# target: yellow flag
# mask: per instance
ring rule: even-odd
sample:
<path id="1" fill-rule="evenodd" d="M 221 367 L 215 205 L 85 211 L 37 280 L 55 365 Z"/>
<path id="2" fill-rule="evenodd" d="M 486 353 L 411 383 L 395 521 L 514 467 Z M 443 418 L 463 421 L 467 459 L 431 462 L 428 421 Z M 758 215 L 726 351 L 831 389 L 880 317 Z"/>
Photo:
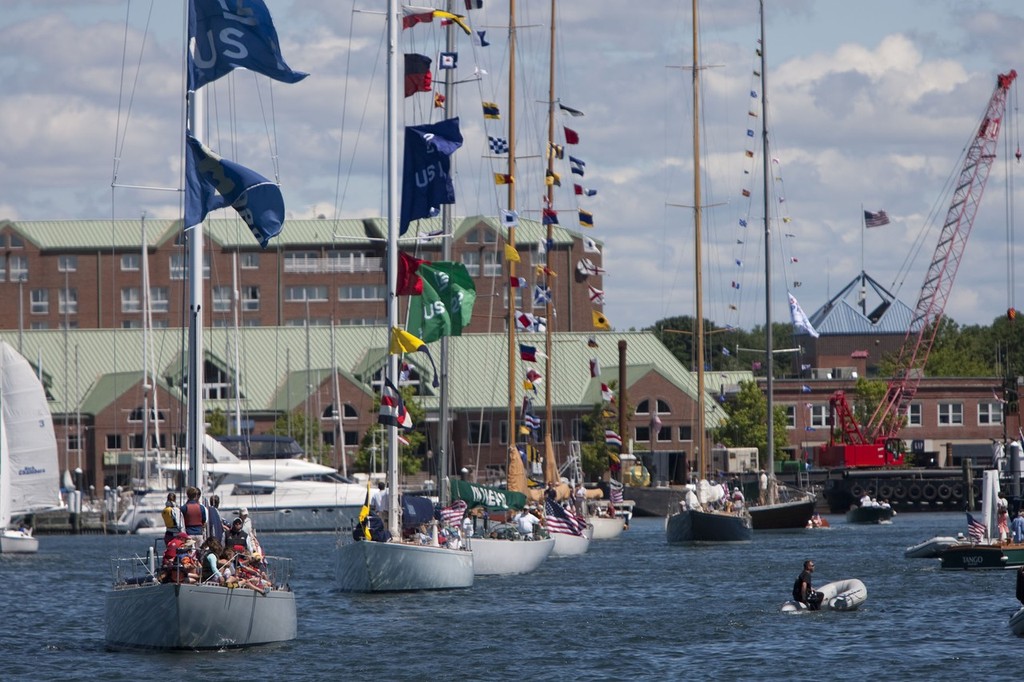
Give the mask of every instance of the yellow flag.
<path id="1" fill-rule="evenodd" d="M 433 15 L 443 19 L 448 19 L 459 26 L 467 35 L 471 35 L 472 32 L 470 28 L 465 22 L 465 16 L 454 14 L 446 11 L 438 10 L 434 10 Z"/>
<path id="2" fill-rule="evenodd" d="M 610 328 L 610 324 L 604 314 L 597 310 L 592 310 L 592 318 L 594 329 L 609 330 Z"/>
<path id="3" fill-rule="evenodd" d="M 397 327 L 392 328 L 392 336 L 389 351 L 392 355 L 407 353 L 417 352 L 425 347 L 425 343 L 415 336 L 408 332 Z"/>
<path id="4" fill-rule="evenodd" d="M 496 185 L 514 184 L 514 179 L 512 175 L 499 173 L 494 173 L 494 177 Z"/>
<path id="5" fill-rule="evenodd" d="M 367 540 L 371 540 L 371 534 L 369 529 L 369 525 L 366 521 L 370 513 L 371 481 L 368 477 L 367 484 L 367 490 L 365 500 L 358 517 L 360 525 L 362 525 L 365 538 Z"/>
<path id="6" fill-rule="evenodd" d="M 511 245 L 507 244 L 504 246 L 505 252 L 505 260 L 508 261 L 517 263 L 521 261 L 519 254 L 515 247 Z"/>

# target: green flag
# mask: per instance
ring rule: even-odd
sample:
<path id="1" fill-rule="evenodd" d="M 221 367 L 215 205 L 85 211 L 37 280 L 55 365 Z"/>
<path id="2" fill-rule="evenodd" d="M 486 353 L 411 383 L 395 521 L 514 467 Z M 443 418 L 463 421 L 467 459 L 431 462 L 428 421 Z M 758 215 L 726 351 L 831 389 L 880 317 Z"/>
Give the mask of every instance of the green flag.
<path id="1" fill-rule="evenodd" d="M 432 342 L 443 336 L 461 336 L 463 327 L 469 324 L 476 295 L 475 286 L 464 265 L 456 262 L 436 262 L 429 265 L 421 264 L 417 271 L 423 282 L 423 294 L 410 299 L 408 329 L 425 342 Z"/>

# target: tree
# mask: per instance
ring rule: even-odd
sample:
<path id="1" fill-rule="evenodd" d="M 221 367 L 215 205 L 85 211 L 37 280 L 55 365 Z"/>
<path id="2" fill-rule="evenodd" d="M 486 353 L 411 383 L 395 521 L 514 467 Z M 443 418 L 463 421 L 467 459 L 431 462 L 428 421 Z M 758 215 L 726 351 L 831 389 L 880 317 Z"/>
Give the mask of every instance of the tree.
<path id="1" fill-rule="evenodd" d="M 425 411 L 415 400 L 413 386 L 405 386 L 400 389 L 405 406 L 414 425 L 414 430 L 410 431 L 400 430 L 401 435 L 409 441 L 408 445 L 399 443 L 399 472 L 405 475 L 415 474 L 422 470 L 424 458 L 422 451 L 426 440 L 426 435 L 415 427 L 424 423 Z M 372 465 L 376 462 L 380 468 L 385 469 L 383 456 L 387 448 L 387 427 L 375 422 L 362 437 L 359 449 L 355 454 L 353 464 L 353 471 L 370 473 Z M 375 397 L 373 411 L 378 413 L 380 408 L 379 397 Z"/>
<path id="2" fill-rule="evenodd" d="M 611 466 L 613 458 L 617 459 L 621 449 L 608 446 L 605 439 L 605 430 L 617 431 L 619 413 L 616 405 L 607 403 L 595 403 L 589 413 L 582 415 L 581 454 L 581 465 L 586 479 L 591 480 L 600 479 Z M 608 384 L 613 393 L 618 387 L 617 381 L 613 380 Z M 627 417 L 632 417 L 634 408 L 627 405 Z M 627 434 L 619 434 L 625 442 Z"/>
<path id="3" fill-rule="evenodd" d="M 206 418 L 206 434 L 216 438 L 228 435 L 227 420 L 225 413 L 222 409 L 218 408 L 207 413 Z"/>
<path id="4" fill-rule="evenodd" d="M 767 398 L 755 382 L 740 382 L 740 391 L 736 396 L 726 401 L 723 406 L 728 415 L 727 423 L 713 430 L 712 437 L 715 442 L 730 447 L 757 447 L 762 468 L 767 466 L 767 424 L 765 417 L 767 410 Z M 775 406 L 773 410 L 773 421 L 774 459 L 781 459 L 783 449 L 788 445 L 786 413 L 784 407 Z"/>
<path id="5" fill-rule="evenodd" d="M 303 409 L 297 409 L 291 413 L 279 416 L 268 433 L 275 435 L 287 436 L 295 439 L 302 447 L 306 457 L 311 461 L 319 463 L 329 463 L 331 454 L 329 446 L 323 442 L 318 418 L 308 419 Z"/>

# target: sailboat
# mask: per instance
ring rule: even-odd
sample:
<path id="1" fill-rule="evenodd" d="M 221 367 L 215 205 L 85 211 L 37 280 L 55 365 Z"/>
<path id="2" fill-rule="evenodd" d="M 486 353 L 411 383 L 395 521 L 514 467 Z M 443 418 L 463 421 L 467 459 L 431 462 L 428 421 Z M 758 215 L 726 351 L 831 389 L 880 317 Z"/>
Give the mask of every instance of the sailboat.
<path id="1" fill-rule="evenodd" d="M 203 465 L 204 424 L 203 275 L 203 221 L 208 211 L 232 203 L 264 245 L 280 229 L 284 210 L 279 188 L 257 174 L 209 153 L 198 142 L 202 133 L 203 85 L 241 66 L 285 82 L 296 82 L 306 75 L 289 70 L 278 50 L 276 34 L 269 12 L 261 0 L 253 0 L 230 9 L 215 0 L 189 0 L 187 36 L 192 48 L 189 54 L 189 128 L 186 135 L 186 181 L 184 222 L 188 229 L 190 300 L 190 327 L 188 337 L 188 409 L 187 413 L 188 485 L 201 490 L 204 484 Z M 113 559 L 114 589 L 106 595 L 106 646 L 113 649 L 195 650 L 250 647 L 292 640 L 298 635 L 295 596 L 290 587 L 291 560 L 262 556 L 259 574 L 260 589 L 185 578 L 183 569 L 161 575 L 156 564 L 156 540 L 145 557 Z M 230 35 L 230 46 L 220 41 Z M 204 156 L 197 158 L 197 143 Z"/>
<path id="2" fill-rule="evenodd" d="M 45 391 L 28 361 L 6 342 L 0 342 L 0 554 L 38 552 L 39 542 L 29 527 L 8 528 L 14 516 L 61 508 L 60 481 L 57 457 L 57 445 Z"/>
<path id="3" fill-rule="evenodd" d="M 394 419 L 387 428 L 388 532 L 373 539 L 354 533 L 352 539 L 338 547 L 335 561 L 337 586 L 344 591 L 361 592 L 385 592 L 466 588 L 473 586 L 473 554 L 465 548 L 450 548 L 439 544 L 436 523 L 431 524 L 430 544 L 403 541 L 398 489 L 399 446 L 398 437 L 398 420 Z M 389 0 L 387 7 L 387 93 L 386 97 L 387 195 L 387 241 L 388 323 L 393 335 L 399 332 L 397 294 L 399 213 L 398 176 L 398 34 L 401 21 L 396 0 Z M 399 375 L 398 354 L 388 355 L 382 385 L 397 386 Z M 392 398 L 397 417 L 405 410 L 396 388 Z M 407 497 L 401 505 L 407 513 L 414 498 Z M 360 519 L 368 519 L 368 504 Z M 454 122 L 457 133 L 457 118 Z"/>
<path id="4" fill-rule="evenodd" d="M 770 158 L 769 151 L 767 97 L 767 74 L 764 5 L 763 0 L 760 4 L 760 47 L 761 65 L 760 72 L 762 109 L 761 113 L 763 154 L 762 162 L 764 223 L 765 231 L 765 257 L 766 365 L 767 431 L 766 466 L 768 481 L 764 502 L 755 501 L 748 507 L 754 530 L 781 529 L 805 529 L 814 513 L 816 499 L 813 493 L 779 484 L 774 473 L 774 395 L 773 391 L 774 357 L 771 304 L 772 295 L 771 266 L 771 203 L 769 199 Z M 798 305 L 791 296 L 790 306 Z"/>
<path id="5" fill-rule="evenodd" d="M 679 510 L 666 518 L 666 536 L 668 544 L 717 543 L 749 542 L 752 538 L 752 524 L 750 516 L 746 511 L 719 510 L 709 506 L 717 502 L 710 493 L 720 486 L 712 486 L 707 482 L 708 464 L 706 434 L 704 343 L 702 291 L 701 232 L 702 220 L 700 159 L 700 98 L 697 0 L 692 1 L 693 76 L 693 130 L 695 269 L 695 360 L 698 382 L 694 445 L 697 450 L 700 480 L 688 493 Z"/>

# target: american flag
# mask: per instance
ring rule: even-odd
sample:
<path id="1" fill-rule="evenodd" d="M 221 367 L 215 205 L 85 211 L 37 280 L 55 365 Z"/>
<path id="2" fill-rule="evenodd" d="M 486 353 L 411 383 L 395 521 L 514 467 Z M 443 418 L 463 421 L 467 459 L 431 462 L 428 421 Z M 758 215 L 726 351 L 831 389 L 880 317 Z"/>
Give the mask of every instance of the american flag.
<path id="1" fill-rule="evenodd" d="M 457 500 L 449 506 L 442 508 L 440 513 L 442 522 L 446 525 L 455 526 L 460 523 L 468 506 L 466 502 L 462 500 Z"/>
<path id="2" fill-rule="evenodd" d="M 609 487 L 610 499 L 612 503 L 617 505 L 623 503 L 623 492 L 622 485 L 614 481 L 610 481 Z"/>
<path id="3" fill-rule="evenodd" d="M 883 226 L 889 224 L 890 220 L 885 211 L 881 210 L 873 213 L 865 210 L 864 215 L 865 227 L 870 228 Z"/>
<path id="4" fill-rule="evenodd" d="M 585 520 L 568 510 L 546 498 L 545 503 L 545 515 L 549 532 L 578 536 L 582 536 L 586 525 Z"/>
<path id="5" fill-rule="evenodd" d="M 987 526 L 984 524 L 978 521 L 969 513 L 967 513 L 968 529 L 970 537 L 974 540 L 979 542 L 985 540 L 987 533 Z"/>

